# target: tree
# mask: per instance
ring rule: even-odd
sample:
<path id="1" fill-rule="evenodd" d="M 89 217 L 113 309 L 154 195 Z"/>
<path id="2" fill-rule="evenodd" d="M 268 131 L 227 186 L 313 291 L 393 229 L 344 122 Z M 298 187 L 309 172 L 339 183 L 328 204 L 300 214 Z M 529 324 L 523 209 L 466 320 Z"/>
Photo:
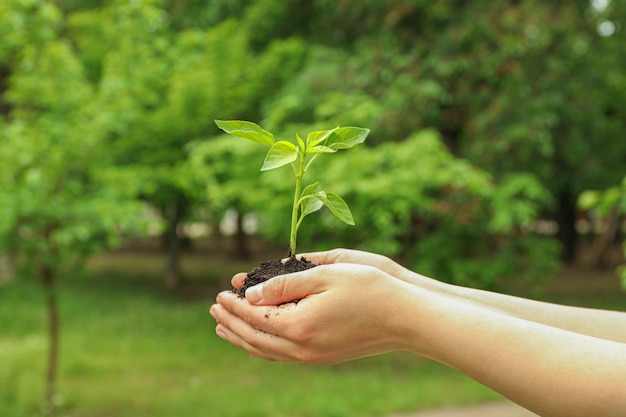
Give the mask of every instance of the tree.
<path id="1" fill-rule="evenodd" d="M 598 231 L 599 235 L 595 241 L 591 253 L 591 263 L 597 266 L 604 263 L 612 245 L 615 242 L 619 235 L 621 220 L 626 213 L 626 178 L 625 176 L 620 185 L 613 186 L 604 190 L 586 190 L 579 196 L 578 203 L 581 209 L 591 213 L 594 218 L 594 226 L 600 226 Z M 622 264 L 618 269 L 622 287 L 626 290 L 626 264 Z M 622 250 L 626 256 L 626 239 L 622 244 Z"/>
<path id="2" fill-rule="evenodd" d="M 101 96 L 111 110 L 109 116 L 117 128 L 111 137 L 118 165 L 135 168 L 144 181 L 143 198 L 160 211 L 164 219 L 167 256 L 166 284 L 171 287 L 179 286 L 181 279 L 178 266 L 181 245 L 180 226 L 193 212 L 199 201 L 193 181 L 189 181 L 187 159 L 187 145 L 202 138 L 216 135 L 217 129 L 212 121 L 214 117 L 256 119 L 264 99 L 299 67 L 305 46 L 293 38 L 273 43 L 265 50 L 255 53 L 249 47 L 249 35 L 236 20 L 229 19 L 210 27 L 188 27 L 173 32 L 162 18 L 167 12 L 156 2 L 144 4 L 119 1 L 101 10 L 82 11 L 73 18 L 72 35 L 82 47 L 80 52 L 100 88 Z M 110 39 L 105 50 L 98 52 L 102 35 Z M 93 23 L 107 21 L 110 26 Z"/>
<path id="3" fill-rule="evenodd" d="M 258 174 L 260 167 L 249 162 L 263 159 L 263 149 L 256 147 L 254 143 L 240 143 L 229 136 L 223 135 L 218 137 L 196 142 L 190 145 L 189 160 L 189 176 L 198 184 L 202 184 L 201 191 L 206 206 L 210 211 L 213 218 L 219 221 L 228 209 L 233 209 L 237 212 L 238 225 L 234 238 L 234 257 L 245 258 L 250 255 L 250 250 L 242 223 L 244 214 L 264 211 L 262 208 L 270 203 L 271 197 L 262 179 Z"/>
<path id="4" fill-rule="evenodd" d="M 492 8 L 478 21 L 474 20 L 475 12 L 465 15 L 473 24 L 453 25 L 455 43 L 443 46 L 451 58 L 452 76 L 447 76 L 448 91 L 457 91 L 450 98 L 449 113 L 463 115 L 457 122 L 457 134 L 449 138 L 454 149 L 499 176 L 513 171 L 529 172 L 536 176 L 552 193 L 554 204 L 545 208 L 545 213 L 557 221 L 565 259 L 572 260 L 575 253 L 576 233 L 574 228 L 575 198 L 591 182 L 606 181 L 623 172 L 623 168 L 614 162 L 614 155 L 626 155 L 626 147 L 607 133 L 606 126 L 616 120 L 606 110 L 610 89 L 607 74 L 597 63 L 607 61 L 605 42 L 596 31 L 595 22 L 586 18 L 589 6 L 582 3 L 571 3 L 566 6 L 525 1 L 517 5 L 504 5 Z M 432 66 L 432 74 L 440 80 L 443 69 Z"/>
<path id="5" fill-rule="evenodd" d="M 113 168 L 110 151 L 103 140 L 106 136 L 106 121 L 97 105 L 93 89 L 85 79 L 82 66 L 74 54 L 71 45 L 57 34 L 63 18 L 51 3 L 11 1 L 0 7 L 0 27 L 8 29 L 12 36 L 0 54 L 0 61 L 10 71 L 2 97 L 8 108 L 0 123 L 0 250 L 15 255 L 23 274 L 39 277 L 46 291 L 49 341 L 50 345 L 46 380 L 45 405 L 48 410 L 53 407 L 58 360 L 59 326 L 56 286 L 59 271 L 70 263 L 82 261 L 88 255 L 120 243 L 122 236 L 141 231 L 142 207 L 135 198 L 133 180 Z"/>
<path id="6" fill-rule="evenodd" d="M 431 129 L 421 131 L 402 141 L 390 142 L 373 147 L 367 144 L 335 159 L 320 158 L 311 175 L 318 176 L 321 182 L 341 195 L 350 206 L 357 226 L 344 228 L 324 212 L 315 224 L 302 224 L 301 245 L 306 250 L 327 249 L 330 245 L 355 246 L 401 258 L 417 270 L 457 283 L 485 288 L 498 288 L 504 277 L 515 276 L 533 288 L 543 284 L 556 265 L 557 246 L 551 239 L 535 235 L 532 230 L 534 220 L 550 196 L 532 175 L 511 175 L 499 181 L 484 170 L 454 156 L 446 147 L 440 134 Z M 273 239 L 284 237 L 288 227 L 285 217 L 291 203 L 286 196 L 292 184 L 284 178 L 268 173 L 260 188 L 273 197 L 255 207 L 264 220 L 264 232 Z M 247 188 L 243 184 L 238 189 L 240 193 Z"/>
<path id="7" fill-rule="evenodd" d="M 622 31 L 603 36 L 597 28 L 623 18 L 625 8 L 616 1 L 601 10 L 586 1 L 545 3 L 532 0 L 517 2 L 498 1 L 489 3 L 402 1 L 379 2 L 365 1 L 356 5 L 318 0 L 301 9 L 293 8 L 296 2 L 283 2 L 279 5 L 257 0 L 246 16 L 250 19 L 259 13 L 268 17 L 262 24 L 261 39 L 298 34 L 322 51 L 281 94 L 265 115 L 269 121 L 277 123 L 314 123 L 328 116 L 327 108 L 343 109 L 337 103 L 375 104 L 369 107 L 359 106 L 371 123 L 360 123 L 372 127 L 372 143 L 400 140 L 425 127 L 433 127 L 442 133 L 444 141 L 454 154 L 485 168 L 498 179 L 514 175 L 533 175 L 550 194 L 538 215 L 557 221 L 564 259 L 571 259 L 577 246 L 574 220 L 576 195 L 588 187 L 606 187 L 623 177 L 626 142 L 618 140 L 625 127 L 622 112 L 624 74 L 619 68 L 624 59 Z M 307 15 L 306 24 L 291 24 Z M 286 14 L 294 17 L 289 22 L 284 19 Z M 349 109 L 346 118 L 355 117 Z"/>
<path id="8" fill-rule="evenodd" d="M 176 224 L 199 203 L 196 184 L 187 183 L 186 149 L 191 142 L 215 139 L 216 131 L 209 121 L 216 118 L 254 120 L 273 131 L 289 134 L 336 125 L 355 125 L 371 127 L 370 145 L 381 145 L 404 141 L 427 128 L 434 128 L 451 153 L 492 175 L 492 204 L 514 198 L 519 208 L 532 206 L 533 217 L 557 221 L 564 258 L 570 259 L 576 248 L 574 221 L 576 195 L 584 188 L 607 188 L 625 175 L 626 142 L 619 140 L 624 129 L 623 103 L 626 80 L 620 64 L 624 61 L 623 31 L 616 30 L 626 11 L 620 2 L 608 2 L 606 8 L 586 0 L 550 2 L 497 0 L 488 4 L 453 1 L 394 0 L 336 1 L 216 0 L 209 5 L 196 1 L 110 2 L 98 8 L 95 0 L 82 7 L 72 0 L 58 2 L 71 14 L 64 31 L 72 41 L 86 69 L 86 77 L 97 87 L 114 128 L 109 135 L 120 165 L 134 168 L 144 180 L 144 198 L 170 218 L 170 234 L 176 242 Z M 411 223 L 427 226 L 402 240 L 406 253 L 412 253 L 418 240 L 437 256 L 436 245 L 424 245 L 434 231 L 463 240 L 474 224 L 488 224 L 492 211 L 481 211 L 485 218 L 452 230 L 436 216 L 425 215 L 415 200 Z M 489 230 L 484 241 L 503 240 L 521 256 L 540 257 L 546 264 L 555 251 L 540 251 L 530 244 L 526 219 L 522 237 L 519 223 L 506 233 Z M 458 247 L 459 256 L 473 256 L 473 240 Z M 440 192 L 441 201 L 454 207 L 465 199 L 449 200 Z M 175 245 L 170 247 L 170 260 L 175 259 Z"/>

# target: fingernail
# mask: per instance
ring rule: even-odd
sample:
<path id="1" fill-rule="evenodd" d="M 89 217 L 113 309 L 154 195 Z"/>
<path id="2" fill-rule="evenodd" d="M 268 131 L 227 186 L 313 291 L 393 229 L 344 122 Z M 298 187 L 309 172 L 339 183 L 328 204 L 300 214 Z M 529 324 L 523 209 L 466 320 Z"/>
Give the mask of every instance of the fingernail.
<path id="1" fill-rule="evenodd" d="M 215 304 L 211 306 L 210 311 L 210 315 L 217 320 L 219 316 L 219 309 L 222 308 L 219 304 Z"/>
<path id="2" fill-rule="evenodd" d="M 246 299 L 251 303 L 257 303 L 261 301 L 262 297 L 262 284 L 259 284 L 249 288 L 246 290 L 245 295 Z"/>
<path id="3" fill-rule="evenodd" d="M 228 340 L 227 334 L 224 328 L 220 325 L 216 327 L 216 332 L 219 337 L 225 340 Z"/>

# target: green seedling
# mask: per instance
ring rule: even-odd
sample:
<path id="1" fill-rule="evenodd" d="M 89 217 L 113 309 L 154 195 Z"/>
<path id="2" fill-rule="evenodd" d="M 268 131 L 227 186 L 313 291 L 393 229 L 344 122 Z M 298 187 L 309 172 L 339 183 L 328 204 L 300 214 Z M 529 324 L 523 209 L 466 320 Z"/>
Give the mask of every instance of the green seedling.
<path id="1" fill-rule="evenodd" d="M 363 143 L 369 133 L 369 129 L 354 127 L 338 127 L 324 131 L 317 131 L 309 133 L 305 141 L 297 134 L 295 143 L 283 140 L 276 141 L 273 134 L 254 123 L 245 121 L 231 121 L 215 120 L 216 125 L 228 134 L 261 143 L 270 147 L 260 171 L 266 171 L 290 165 L 295 177 L 295 186 L 291 218 L 291 224 L 289 250 L 291 255 L 296 253 L 298 229 L 306 216 L 319 210 L 325 205 L 337 218 L 348 224 L 354 225 L 354 220 L 351 212 L 345 201 L 336 194 L 322 190 L 318 181 L 303 188 L 303 177 L 313 162 L 322 154 L 334 153 L 340 150 L 349 149 Z"/>

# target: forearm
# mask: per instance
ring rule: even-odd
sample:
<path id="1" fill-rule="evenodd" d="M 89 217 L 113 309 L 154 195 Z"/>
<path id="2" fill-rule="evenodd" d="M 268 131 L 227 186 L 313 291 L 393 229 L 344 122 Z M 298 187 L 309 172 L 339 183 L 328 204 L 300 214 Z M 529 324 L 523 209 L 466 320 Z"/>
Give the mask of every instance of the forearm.
<path id="1" fill-rule="evenodd" d="M 416 317 L 407 323 L 407 332 L 415 343 L 409 348 L 414 352 L 431 358 L 455 368 L 513 400 L 545 417 L 556 416 L 570 417 L 583 416 L 622 416 L 626 407 L 626 389 L 622 383 L 626 378 L 626 345 L 563 330 L 485 309 L 462 301 L 455 297 L 425 294 L 421 292 L 411 300 L 404 295 L 402 317 Z M 415 297 L 420 299 L 420 306 L 416 308 Z"/>
<path id="2" fill-rule="evenodd" d="M 522 319 L 595 337 L 626 343 L 626 313 L 621 312 L 566 306 L 543 302 L 497 293 L 443 283 L 399 267 L 396 271 L 397 276 L 402 279 L 445 296 L 453 297 L 476 306 Z"/>

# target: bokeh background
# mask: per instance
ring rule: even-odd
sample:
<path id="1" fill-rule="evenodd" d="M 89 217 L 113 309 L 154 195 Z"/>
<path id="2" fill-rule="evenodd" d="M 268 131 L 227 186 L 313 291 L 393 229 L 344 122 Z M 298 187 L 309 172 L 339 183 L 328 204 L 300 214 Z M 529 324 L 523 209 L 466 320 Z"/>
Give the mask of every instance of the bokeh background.
<path id="1" fill-rule="evenodd" d="M 253 360 L 215 336 L 208 309 L 218 291 L 229 287 L 232 273 L 249 270 L 263 260 L 287 255 L 292 182 L 288 169 L 259 174 L 266 147 L 223 135 L 213 119 L 252 120 L 284 140 L 343 125 L 371 128 L 367 141 L 355 149 L 319 158 L 305 178 L 341 195 L 351 207 L 357 225 L 348 227 L 324 210 L 306 218 L 299 234 L 299 250 L 309 251 L 342 246 L 383 253 L 422 273 L 448 282 L 572 304 L 625 310 L 626 298 L 621 290 L 626 189 L 626 3 L 618 0 L 531 0 L 478 2 L 425 0 L 4 0 L 0 5 L 0 415 L 10 417 L 47 415 L 92 417 L 119 416 L 382 416 L 397 412 L 498 399 L 497 395 L 450 369 L 412 355 L 395 353 L 334 366 L 285 365 Z"/>

